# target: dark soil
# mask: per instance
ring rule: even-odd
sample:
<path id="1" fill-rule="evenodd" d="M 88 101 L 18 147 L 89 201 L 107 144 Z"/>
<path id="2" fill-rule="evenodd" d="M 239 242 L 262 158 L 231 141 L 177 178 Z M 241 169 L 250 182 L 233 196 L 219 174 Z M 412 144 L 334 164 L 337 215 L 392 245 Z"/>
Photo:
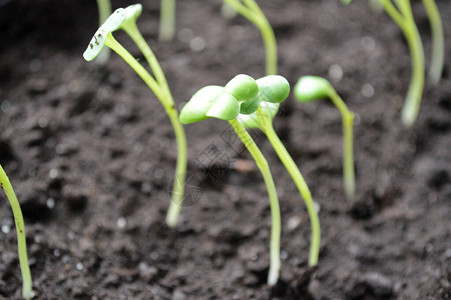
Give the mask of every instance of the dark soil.
<path id="1" fill-rule="evenodd" d="M 307 267 L 310 227 L 305 207 L 289 175 L 278 160 L 265 138 L 258 132 L 252 133 L 268 158 L 280 196 L 283 221 L 281 279 L 273 289 L 267 286 L 270 211 L 265 186 L 248 153 L 237 143 L 227 144 L 223 133 L 229 129 L 226 122 L 210 120 L 186 127 L 192 184 L 202 188 L 202 196 L 182 209 L 179 228 L 170 231 L 164 223 L 176 158 L 174 134 L 158 100 L 116 54 L 105 68 L 83 61 L 82 54 L 98 25 L 95 0 L 0 1 L 0 163 L 4 166 L 23 206 L 33 283 L 37 299 L 451 299 L 451 80 L 448 75 L 451 70 L 451 1 L 438 0 L 447 39 L 447 59 L 443 79 L 438 87 L 427 86 L 418 120 L 410 130 L 401 127 L 399 114 L 411 75 L 408 49 L 399 28 L 383 13 L 372 12 L 365 1 L 357 1 L 346 8 L 337 1 L 265 0 L 258 1 L 274 28 L 278 40 L 280 73 L 294 85 L 299 76 L 311 74 L 328 77 L 356 115 L 355 140 L 357 195 L 351 203 L 343 196 L 341 170 L 342 141 L 340 117 L 329 101 L 300 105 L 290 96 L 275 121 L 276 129 L 306 178 L 319 208 L 323 235 L 319 266 L 313 269 Z M 220 16 L 220 0 L 178 0 L 177 29 L 180 33 L 173 43 L 162 44 L 157 41 L 159 1 L 146 0 L 139 25 L 161 63 L 177 103 L 180 107 L 198 88 L 210 84 L 223 84 L 240 72 L 259 78 L 264 75 L 264 51 L 259 33 L 245 18 L 226 20 Z M 0 298 L 20 299 L 21 282 L 13 218 L 5 196 L 0 203 Z M 429 63 L 430 35 L 426 15 L 420 1 L 413 1 L 416 15 Z M 122 32 L 115 35 L 138 57 L 139 53 Z M 203 50 L 194 52 L 187 41 L 195 36 L 199 44 L 206 43 Z M 132 1 L 114 1 L 114 7 L 130 5 Z M 341 81 L 336 75 L 334 63 L 343 69 Z"/>

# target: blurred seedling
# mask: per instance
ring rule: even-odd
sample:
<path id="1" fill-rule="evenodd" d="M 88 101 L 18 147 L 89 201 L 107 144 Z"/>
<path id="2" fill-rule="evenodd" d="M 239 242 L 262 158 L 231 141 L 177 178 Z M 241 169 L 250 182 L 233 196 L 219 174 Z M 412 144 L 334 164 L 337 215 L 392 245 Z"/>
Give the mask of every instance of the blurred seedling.
<path id="1" fill-rule="evenodd" d="M 180 115 L 180 119 L 182 123 L 187 124 L 198 122 L 210 118 L 214 118 L 228 121 L 238 136 L 252 156 L 263 177 L 267 190 L 270 202 L 272 222 L 270 249 L 270 265 L 268 277 L 268 284 L 273 285 L 277 282 L 280 270 L 280 244 L 281 222 L 279 203 L 276 188 L 267 161 L 249 134 L 238 119 L 241 114 L 248 114 L 253 112 L 257 109 L 262 94 L 258 84 L 259 80 L 255 81 L 252 77 L 241 74 L 235 77 L 227 83 L 224 87 L 215 85 L 203 87 L 197 92 L 193 96 L 182 109 Z M 284 89 L 279 90 L 279 97 L 287 97 L 289 92 L 289 85 L 287 93 Z"/>
<path id="2" fill-rule="evenodd" d="M 179 214 L 182 206 L 187 163 L 187 151 L 186 138 L 183 127 L 179 120 L 178 113 L 171 93 L 165 77 L 156 57 L 149 46 L 145 41 L 138 28 L 136 22 L 142 11 L 142 6 L 139 4 L 129 6 L 125 9 L 121 8 L 116 10 L 97 31 L 92 39 L 83 55 L 87 61 L 91 61 L 98 55 L 105 45 L 110 48 L 124 59 L 128 64 L 143 80 L 157 97 L 163 106 L 169 118 L 174 130 L 177 144 L 177 159 L 171 203 L 166 218 L 167 225 L 174 228 L 177 224 Z M 150 75 L 142 65 L 113 37 L 112 33 L 119 29 L 124 30 L 132 39 L 143 54 L 154 76 Z"/>
<path id="3" fill-rule="evenodd" d="M 176 0 L 161 0 L 160 5 L 160 15 L 159 36 L 159 40 L 163 42 L 168 42 L 173 40 L 175 32 L 175 26 L 176 4 Z"/>
<path id="4" fill-rule="evenodd" d="M 383 8 L 386 12 L 401 29 L 407 41 L 411 57 L 412 71 L 411 79 L 401 114 L 401 119 L 404 126 L 409 127 L 413 125 L 418 115 L 424 86 L 424 52 L 422 42 L 414 19 L 410 0 L 396 0 L 393 2 L 390 0 L 379 0 Z M 442 24 L 439 12 L 434 0 L 422 0 L 428 16 L 432 33 L 432 51 L 431 62 L 429 70 L 429 81 L 434 85 L 438 83 L 442 75 L 444 62 L 444 37 Z M 348 4 L 353 0 L 342 0 L 343 3 Z"/>
<path id="5" fill-rule="evenodd" d="M 305 76 L 300 78 L 294 88 L 294 95 L 297 100 L 302 103 L 313 101 L 324 98 L 329 98 L 338 110 L 342 116 L 343 136 L 343 169 L 344 187 L 345 193 L 348 199 L 352 199 L 355 194 L 355 177 L 353 151 L 353 131 L 354 113 L 350 111 L 344 102 L 329 82 L 325 78 L 314 76 Z"/>
<path id="6" fill-rule="evenodd" d="M 0 164 L 0 183 L 8 199 L 12 209 L 16 227 L 17 236 L 18 252 L 21 271 L 23 283 L 22 290 L 22 295 L 24 299 L 31 299 L 32 295 L 32 282 L 30 270 L 29 266 L 26 245 L 26 240 L 25 227 L 22 212 L 18 201 L 12 186 L 4 170 Z"/>
<path id="7" fill-rule="evenodd" d="M 274 33 L 270 24 L 255 0 L 222 0 L 231 8 L 232 8 L 255 25 L 259 30 L 262 36 L 265 48 L 266 56 L 266 75 L 276 75 L 278 71 L 277 70 L 277 46 Z"/>
<path id="8" fill-rule="evenodd" d="M 99 15 L 99 26 L 101 26 L 107 19 L 111 14 L 112 12 L 111 4 L 110 0 L 97 0 L 98 11 Z M 96 62 L 97 63 L 102 66 L 106 65 L 109 59 L 110 55 L 110 49 L 105 47 L 97 57 Z"/>

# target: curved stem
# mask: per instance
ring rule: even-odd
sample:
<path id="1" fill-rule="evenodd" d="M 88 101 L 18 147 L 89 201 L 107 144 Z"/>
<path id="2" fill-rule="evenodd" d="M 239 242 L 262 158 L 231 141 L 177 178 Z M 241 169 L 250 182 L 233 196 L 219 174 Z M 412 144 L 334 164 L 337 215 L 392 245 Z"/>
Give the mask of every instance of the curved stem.
<path id="1" fill-rule="evenodd" d="M 392 3 L 391 0 L 379 0 L 387 14 L 396 22 L 398 26 L 402 28 L 404 26 L 404 22 L 405 22 L 404 18 L 401 14 Z"/>
<path id="2" fill-rule="evenodd" d="M 18 252 L 21 271 L 23 281 L 22 294 L 25 299 L 31 299 L 32 283 L 30 268 L 29 269 L 28 261 L 26 245 L 26 239 L 23 216 L 20 206 L 14 191 L 10 182 L 6 174 L 1 165 L 0 166 L 0 183 L 7 196 L 13 212 L 16 228 L 17 234 Z"/>
<path id="3" fill-rule="evenodd" d="M 247 6 L 243 5 L 240 1 L 234 0 L 222 0 L 227 3 L 232 7 L 239 13 L 246 18 L 256 26 L 259 30 L 262 36 L 263 41 L 265 46 L 266 58 L 266 75 L 273 75 L 277 74 L 277 46 L 274 33 L 267 19 L 257 4 L 254 0 L 246 0 L 245 2 Z"/>
<path id="4" fill-rule="evenodd" d="M 353 133 L 354 113 L 349 110 L 344 102 L 341 98 L 332 87 L 329 92 L 329 96 L 331 100 L 337 108 L 342 116 L 343 136 L 343 168 L 344 188 L 347 199 L 353 199 L 355 192 L 355 171 L 353 153 Z"/>
<path id="5" fill-rule="evenodd" d="M 268 285 L 273 285 L 277 282 L 279 275 L 281 262 L 280 261 L 280 245 L 281 225 L 280 208 L 276 188 L 267 162 L 263 155 L 255 143 L 252 138 L 238 120 L 234 119 L 229 122 L 254 159 L 263 177 L 268 193 L 270 203 L 272 222 L 270 248 L 270 267 L 268 277 Z"/>
<path id="6" fill-rule="evenodd" d="M 401 119 L 404 126 L 408 127 L 412 126 L 418 116 L 424 85 L 424 54 L 421 39 L 418 30 L 414 21 L 410 6 L 410 3 L 407 3 L 405 18 L 406 22 L 405 26 L 401 27 L 407 41 L 409 49 L 411 55 L 412 71 L 411 79 L 403 108 L 401 114 Z"/>
<path id="7" fill-rule="evenodd" d="M 161 0 L 161 6 L 159 34 L 159 40 L 165 42 L 171 41 L 173 39 L 175 31 L 175 24 L 176 4 L 176 0 Z"/>
<path id="8" fill-rule="evenodd" d="M 162 104 L 171 122 L 175 133 L 177 145 L 177 159 L 173 190 L 172 189 L 171 201 L 166 218 L 167 225 L 174 228 L 177 224 L 178 218 L 182 205 L 184 194 L 184 189 L 187 165 L 187 147 L 186 136 L 184 132 L 183 127 L 179 120 L 172 96 L 166 83 L 166 90 L 161 87 L 149 73 L 145 70 L 143 66 L 136 61 L 130 53 L 117 42 L 111 34 L 108 34 L 105 43 L 109 47 L 119 54 L 133 69 L 144 81 L 154 93 Z M 160 77 L 165 77 L 160 68 L 155 68 L 154 72 L 158 73 L 158 69 L 161 71 Z"/>
<path id="9" fill-rule="evenodd" d="M 274 149 L 295 183 L 304 200 L 310 219 L 312 236 L 311 240 L 308 264 L 311 266 L 317 265 L 319 256 L 321 233 L 319 220 L 310 191 L 300 171 L 275 132 L 270 119 L 266 116 L 259 106 L 257 113 L 264 132 L 268 138 Z"/>
<path id="10" fill-rule="evenodd" d="M 432 47 L 431 62 L 428 73 L 430 82 L 435 86 L 440 81 L 443 70 L 444 64 L 445 47 L 444 38 L 443 27 L 439 11 L 436 4 L 434 0 L 422 0 L 424 6 L 426 10 L 430 24 L 432 35 Z"/>

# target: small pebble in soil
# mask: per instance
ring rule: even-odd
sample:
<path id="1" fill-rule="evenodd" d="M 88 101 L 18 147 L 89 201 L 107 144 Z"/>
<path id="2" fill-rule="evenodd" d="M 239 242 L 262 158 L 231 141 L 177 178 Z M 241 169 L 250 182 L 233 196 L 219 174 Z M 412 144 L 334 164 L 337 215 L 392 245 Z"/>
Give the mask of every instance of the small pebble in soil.
<path id="1" fill-rule="evenodd" d="M 59 257 L 61 254 L 59 250 L 60 249 L 54 249 L 53 254 L 55 257 Z"/>
<path id="2" fill-rule="evenodd" d="M 187 28 L 184 28 L 180 30 L 177 35 L 179 40 L 184 43 L 188 43 L 194 38 L 194 34 L 192 30 Z"/>
<path id="3" fill-rule="evenodd" d="M 117 221 L 116 223 L 118 228 L 122 229 L 125 228 L 125 227 L 127 223 L 126 219 L 124 217 L 120 217 Z"/>
<path id="4" fill-rule="evenodd" d="M 5 224 L 1 226 L 1 231 L 6 234 L 8 234 L 10 232 L 11 228 L 9 225 Z"/>
<path id="5" fill-rule="evenodd" d="M 195 37 L 190 41 L 189 45 L 191 50 L 195 52 L 199 52 L 205 49 L 206 45 L 204 38 L 197 36 L 199 37 Z"/>
<path id="6" fill-rule="evenodd" d="M 187 299 L 186 295 L 180 290 L 179 289 L 175 289 L 172 295 L 172 300 L 183 300 Z"/>
<path id="7" fill-rule="evenodd" d="M 49 172 L 49 177 L 53 179 L 58 177 L 58 170 L 54 169 L 51 169 Z"/>
<path id="8" fill-rule="evenodd" d="M 287 222 L 287 229 L 290 231 L 292 231 L 298 228 L 302 221 L 300 216 L 293 216 L 289 218 Z"/>
<path id="9" fill-rule="evenodd" d="M 373 97 L 375 92 L 375 91 L 372 85 L 368 83 L 365 83 L 361 88 L 361 93 L 364 97 L 369 98 Z"/>
<path id="10" fill-rule="evenodd" d="M 42 66 L 42 61 L 39 59 L 34 59 L 30 62 L 29 67 L 29 68 L 31 72 L 35 72 L 40 70 Z"/>
<path id="11" fill-rule="evenodd" d="M 84 269 L 84 265 L 80 262 L 76 264 L 76 269 L 80 271 Z"/>
<path id="12" fill-rule="evenodd" d="M 55 200 L 52 198 L 48 198 L 46 202 L 46 204 L 49 209 L 53 209 L 55 206 Z"/>
<path id="13" fill-rule="evenodd" d="M 9 100 L 3 100 L 0 105 L 0 109 L 5 113 L 9 113 L 8 112 L 11 106 L 11 104 Z"/>
<path id="14" fill-rule="evenodd" d="M 341 66 L 337 64 L 330 65 L 328 73 L 330 78 L 336 83 L 340 82 L 343 76 L 343 70 Z"/>
<path id="15" fill-rule="evenodd" d="M 370 52 L 374 51 L 376 47 L 376 43 L 375 43 L 374 39 L 368 36 L 366 36 L 361 39 L 361 43 L 363 47 L 366 51 Z"/>
<path id="16" fill-rule="evenodd" d="M 157 274 L 158 273 L 158 269 L 156 267 L 148 265 L 146 262 L 140 262 L 138 266 L 139 273 L 143 280 L 144 280 L 147 282 L 148 282 L 154 278 Z"/>

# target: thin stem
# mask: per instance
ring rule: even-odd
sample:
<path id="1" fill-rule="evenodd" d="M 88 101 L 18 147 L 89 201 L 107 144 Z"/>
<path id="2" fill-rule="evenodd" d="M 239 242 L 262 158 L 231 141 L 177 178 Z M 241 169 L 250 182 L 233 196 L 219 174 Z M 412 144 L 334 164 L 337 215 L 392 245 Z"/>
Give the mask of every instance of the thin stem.
<path id="1" fill-rule="evenodd" d="M 311 266 L 317 265 L 319 256 L 321 233 L 319 220 L 310 191 L 300 171 L 274 130 L 271 120 L 266 116 L 259 106 L 257 113 L 264 132 L 268 138 L 274 149 L 295 183 L 300 193 L 304 200 L 311 222 L 311 228 L 312 236 L 311 240 L 308 264 Z"/>
<path id="2" fill-rule="evenodd" d="M 130 23 L 129 25 L 123 28 L 125 32 L 129 35 L 138 47 L 143 54 L 151 69 L 156 79 L 159 84 L 165 91 L 168 97 L 172 99 L 172 95 L 169 88 L 167 81 L 159 63 L 156 57 L 146 41 L 137 27 L 136 23 Z"/>
<path id="3" fill-rule="evenodd" d="M 279 275 L 281 262 L 280 261 L 280 245 L 281 225 L 280 208 L 276 188 L 267 162 L 263 155 L 247 131 L 238 120 L 234 119 L 229 122 L 254 159 L 263 177 L 268 193 L 270 203 L 272 222 L 270 248 L 270 267 L 268 277 L 268 285 L 273 285 L 277 282 Z"/>
<path id="4" fill-rule="evenodd" d="M 226 2 L 238 12 L 246 18 L 256 26 L 259 30 L 262 36 L 263 41 L 265 46 L 266 58 L 266 75 L 277 75 L 277 45 L 274 33 L 267 19 L 257 4 L 254 0 L 245 0 L 246 6 L 242 4 L 237 0 L 223 0 Z"/>
<path id="5" fill-rule="evenodd" d="M 119 54 L 133 69 L 144 81 L 155 94 L 162 104 L 170 120 L 174 130 L 177 144 L 177 160 L 173 187 L 170 206 L 166 218 L 167 225 L 174 228 L 177 224 L 178 218 L 182 205 L 184 194 L 184 189 L 187 165 L 187 147 L 186 136 L 184 132 L 183 127 L 179 120 L 177 111 L 175 107 L 173 99 L 168 87 L 164 90 L 158 82 L 145 70 L 143 66 L 136 61 L 130 53 L 117 42 L 111 34 L 108 34 L 105 43 L 109 47 Z M 158 74 L 158 69 L 161 70 L 159 67 L 152 70 Z M 160 76 L 164 79 L 164 74 L 161 72 Z"/>
<path id="6" fill-rule="evenodd" d="M 176 4 L 176 0 L 161 0 L 160 26 L 159 29 L 159 40 L 165 42 L 172 41 L 175 33 L 175 24 Z"/>
<path id="7" fill-rule="evenodd" d="M 391 18 L 396 22 L 398 26 L 402 28 L 404 26 L 404 22 L 405 22 L 404 18 L 401 14 L 392 3 L 391 0 L 379 0 L 382 5 L 384 9 Z"/>
<path id="8" fill-rule="evenodd" d="M 329 92 L 329 96 L 331 100 L 337 108 L 342 116 L 343 136 L 343 169 L 344 187 L 345 193 L 348 199 L 353 199 L 355 192 L 355 173 L 353 153 L 353 131 L 354 113 L 349 110 L 344 102 L 341 98 L 332 87 Z"/>
<path id="9" fill-rule="evenodd" d="M 410 5 L 407 0 L 404 7 L 405 26 L 401 27 L 407 41 L 409 49 L 411 55 L 412 71 L 411 79 L 403 108 L 401 114 L 401 119 L 405 127 L 409 127 L 412 126 L 418 116 L 424 85 L 424 54 L 421 39 L 418 30 L 414 21 Z"/>
<path id="10" fill-rule="evenodd" d="M 6 194 L 12 209 L 16 226 L 18 247 L 18 252 L 21 271 L 23 281 L 22 294 L 25 299 L 31 299 L 32 283 L 31 275 L 30 270 L 28 263 L 27 251 L 26 246 L 26 239 L 23 216 L 20 206 L 14 191 L 10 182 L 6 174 L 1 165 L 0 166 L 0 182 L 2 187 Z"/>
<path id="11" fill-rule="evenodd" d="M 99 12 L 99 26 L 101 26 L 111 14 L 112 12 L 111 4 L 110 0 L 97 0 L 97 4 Z M 102 66 L 106 64 L 109 59 L 110 55 L 110 49 L 108 48 L 104 48 L 97 57 L 96 62 L 97 63 Z"/>
<path id="12" fill-rule="evenodd" d="M 440 81 L 443 70 L 444 64 L 445 47 L 444 38 L 443 27 L 439 11 L 436 4 L 434 0 L 422 0 L 423 4 L 425 8 L 429 19 L 432 35 L 432 49 L 431 62 L 428 73 L 430 84 L 436 85 Z"/>

